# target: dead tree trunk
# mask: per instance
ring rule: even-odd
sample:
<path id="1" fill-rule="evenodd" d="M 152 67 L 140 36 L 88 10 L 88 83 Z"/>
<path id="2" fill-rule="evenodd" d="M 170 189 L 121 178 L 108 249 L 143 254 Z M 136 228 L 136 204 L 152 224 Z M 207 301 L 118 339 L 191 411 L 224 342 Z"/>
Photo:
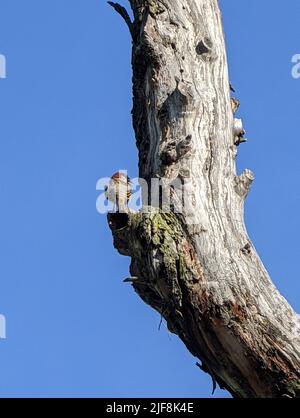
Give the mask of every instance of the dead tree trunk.
<path id="1" fill-rule="evenodd" d="M 189 181 L 190 190 L 185 198 L 184 213 L 158 211 L 146 213 L 109 214 L 109 223 L 113 233 L 115 246 L 122 254 L 132 257 L 131 273 L 134 278 L 133 287 L 144 301 L 162 314 L 168 325 L 169 330 L 179 336 L 192 354 L 201 360 L 199 367 L 212 376 L 213 380 L 236 397 L 300 397 L 300 327 L 299 318 L 273 285 L 248 236 L 244 224 L 244 202 L 254 177 L 249 170 L 237 177 L 235 160 L 237 152 L 234 135 L 234 118 L 231 106 L 227 62 L 220 11 L 217 0 L 130 0 L 135 19 L 132 24 L 124 9 L 112 4 L 126 20 L 133 38 L 132 62 L 134 103 L 133 110 L 133 121 L 139 153 L 139 175 L 149 183 L 152 178 Z M 176 202 L 177 189 L 172 187 L 172 195 Z"/>

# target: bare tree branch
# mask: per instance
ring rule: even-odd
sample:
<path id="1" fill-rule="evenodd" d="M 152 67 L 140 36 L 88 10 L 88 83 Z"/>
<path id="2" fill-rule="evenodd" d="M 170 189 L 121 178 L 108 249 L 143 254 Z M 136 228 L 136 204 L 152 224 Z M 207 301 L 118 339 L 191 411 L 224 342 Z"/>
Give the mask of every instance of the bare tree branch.
<path id="1" fill-rule="evenodd" d="M 131 0 L 136 34 L 132 55 L 134 104 L 133 109 L 133 122 L 139 154 L 139 175 L 150 185 L 152 179 L 159 179 L 165 183 L 179 181 L 189 185 L 189 191 L 185 197 L 183 210 L 179 214 L 175 209 L 181 198 L 179 188 L 173 188 L 174 209 L 169 212 L 148 207 L 138 213 L 110 214 L 108 218 L 115 246 L 121 254 L 131 257 L 130 271 L 132 287 L 143 300 L 163 316 L 170 331 L 178 335 L 192 354 L 201 361 L 201 368 L 212 376 L 213 381 L 225 388 L 235 397 L 300 398 L 300 319 L 272 283 L 247 233 L 244 223 L 244 204 L 254 178 L 251 170 L 246 170 L 239 176 L 236 171 L 237 145 L 243 141 L 244 130 L 241 121 L 234 119 L 233 113 L 239 103 L 231 100 L 225 44 L 218 0 L 138 0 Z M 151 192 L 148 186 L 150 206 Z"/>
<path id="2" fill-rule="evenodd" d="M 110 1 L 108 1 L 108 4 L 113 7 L 118 14 L 123 18 L 126 23 L 128 27 L 133 40 L 134 40 L 135 36 L 134 31 L 134 27 L 126 8 L 117 3 Z"/>

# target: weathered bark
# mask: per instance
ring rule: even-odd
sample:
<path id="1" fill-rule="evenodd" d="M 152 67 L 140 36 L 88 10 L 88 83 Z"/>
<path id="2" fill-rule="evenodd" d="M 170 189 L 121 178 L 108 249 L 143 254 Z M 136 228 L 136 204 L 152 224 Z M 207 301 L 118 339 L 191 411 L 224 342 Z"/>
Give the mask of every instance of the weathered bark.
<path id="1" fill-rule="evenodd" d="M 202 361 L 201 367 L 235 397 L 300 397 L 300 319 L 273 285 L 247 234 L 244 223 L 244 202 L 253 180 L 253 174 L 247 169 L 240 177 L 236 173 L 236 153 L 226 54 L 220 11 L 217 0 L 131 0 L 134 17 L 132 29 L 133 45 L 132 55 L 134 104 L 133 109 L 133 121 L 139 153 L 139 176 L 150 182 L 151 178 L 190 179 L 191 190 L 185 201 L 185 208 L 182 214 L 149 211 L 148 213 L 109 214 L 109 221 L 119 253 L 132 257 L 131 270 L 134 288 L 145 302 L 161 313 L 167 322 L 169 330 L 181 338 L 191 353 Z M 176 188 L 171 191 L 175 200 L 177 192 Z"/>

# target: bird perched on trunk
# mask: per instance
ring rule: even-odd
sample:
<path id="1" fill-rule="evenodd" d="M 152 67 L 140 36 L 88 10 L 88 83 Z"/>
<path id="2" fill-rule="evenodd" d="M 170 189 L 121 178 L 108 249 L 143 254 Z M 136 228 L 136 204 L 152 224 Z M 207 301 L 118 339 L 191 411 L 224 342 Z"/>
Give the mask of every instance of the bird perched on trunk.
<path id="1" fill-rule="evenodd" d="M 132 194 L 132 185 L 130 180 L 128 176 L 121 172 L 116 172 L 111 178 L 108 185 L 105 189 L 105 195 L 107 199 L 116 205 L 118 212 L 124 212 L 128 211 L 128 203 Z"/>
<path id="2" fill-rule="evenodd" d="M 240 119 L 235 118 L 234 121 L 234 143 L 237 147 L 238 146 L 242 143 L 247 142 L 247 140 L 244 136 L 246 132 L 245 131 L 244 129 L 242 120 Z"/>
<path id="3" fill-rule="evenodd" d="M 240 101 L 239 100 L 235 98 L 231 98 L 231 106 L 233 114 L 235 114 L 237 111 L 240 105 Z"/>

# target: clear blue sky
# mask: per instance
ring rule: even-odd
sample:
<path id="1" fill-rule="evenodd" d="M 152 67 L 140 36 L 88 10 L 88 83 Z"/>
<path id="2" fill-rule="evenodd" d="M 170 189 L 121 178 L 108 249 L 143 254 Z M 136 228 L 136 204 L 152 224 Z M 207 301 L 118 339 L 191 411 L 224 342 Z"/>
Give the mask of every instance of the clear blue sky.
<path id="1" fill-rule="evenodd" d="M 129 260 L 118 255 L 113 248 L 105 217 L 95 211 L 96 180 L 126 167 L 133 178 L 137 173 L 137 156 L 130 118 L 131 96 L 130 41 L 125 25 L 104 0 L 0 0 L 0 53 L 6 55 L 8 79 L 0 81 L 0 185 L 1 195 L 0 218 L 0 312 L 7 317 L 7 341 L 0 340 L 0 396 L 183 396 L 207 397 L 211 395 L 211 380 L 195 367 L 195 360 L 175 336 L 169 336 L 164 327 L 158 332 L 159 316 L 139 300 L 130 287 L 122 283 L 128 272 Z M 291 76 L 291 57 L 300 51 L 300 0 L 290 0 L 285 3 L 268 0 L 222 0 L 222 4 L 232 82 L 242 103 L 240 114 L 244 120 L 249 143 L 239 148 L 238 169 L 250 168 L 256 173 L 256 180 L 247 202 L 247 223 L 250 234 L 274 281 L 296 310 L 300 313 L 299 252 L 299 214 L 300 210 L 299 175 L 300 138 L 299 133 L 300 83 Z M 218 390 L 215 396 L 229 396 Z"/>

